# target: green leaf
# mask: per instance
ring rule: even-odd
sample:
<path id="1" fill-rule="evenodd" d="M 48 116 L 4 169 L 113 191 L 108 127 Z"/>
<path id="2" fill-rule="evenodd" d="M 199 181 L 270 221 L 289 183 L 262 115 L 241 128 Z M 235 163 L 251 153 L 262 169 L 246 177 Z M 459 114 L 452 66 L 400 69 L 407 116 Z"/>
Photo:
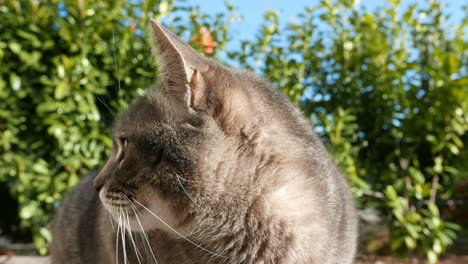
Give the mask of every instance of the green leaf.
<path id="1" fill-rule="evenodd" d="M 12 72 L 11 74 L 10 72 L 10 83 L 11 87 L 14 91 L 18 91 L 21 87 L 21 80 L 19 76 Z"/>
<path id="2" fill-rule="evenodd" d="M 68 84 L 66 82 L 62 81 L 63 82 L 59 82 L 55 89 L 54 95 L 55 99 L 60 100 L 64 98 L 65 97 L 70 95 L 70 88 Z"/>
<path id="3" fill-rule="evenodd" d="M 431 203 L 428 203 L 428 207 L 432 215 L 438 217 L 439 215 L 439 210 L 437 206 L 433 203 L 429 202 Z"/>
<path id="4" fill-rule="evenodd" d="M 428 258 L 428 262 L 432 264 L 433 263 L 437 263 L 438 261 L 438 257 L 436 253 L 433 251 L 431 250 L 426 253 Z"/>
<path id="5" fill-rule="evenodd" d="M 443 249 L 441 248 L 443 247 L 441 241 L 439 239 L 435 239 L 433 245 L 433 249 L 434 253 L 438 254 L 437 255 L 441 254 Z"/>
<path id="6" fill-rule="evenodd" d="M 391 200 L 396 200 L 397 198 L 397 194 L 394 188 L 392 187 L 394 186 L 387 186 L 386 191 L 385 193 L 387 197 Z"/>
<path id="7" fill-rule="evenodd" d="M 460 150 L 459 149 L 455 144 L 449 143 L 448 144 L 449 149 L 454 155 L 458 155 L 460 154 Z"/>
<path id="8" fill-rule="evenodd" d="M 9 47 L 12 52 L 16 54 L 20 53 L 21 51 L 21 45 L 17 42 L 11 41 L 13 42 L 9 42 Z"/>
<path id="9" fill-rule="evenodd" d="M 415 249 L 416 247 L 416 242 L 413 238 L 409 236 L 405 236 L 404 239 L 405 245 L 410 249 Z"/>
<path id="10" fill-rule="evenodd" d="M 161 16 L 163 16 L 167 14 L 169 10 L 169 2 L 167 1 L 161 1 L 161 3 L 159 5 L 159 12 Z"/>
<path id="11" fill-rule="evenodd" d="M 32 218 L 35 214 L 37 210 L 36 206 L 34 203 L 30 203 L 25 206 L 21 208 L 20 213 L 21 214 L 19 214 L 22 219 L 28 219 Z"/>
<path id="12" fill-rule="evenodd" d="M 440 157 L 436 157 L 434 161 L 435 161 L 434 168 L 435 173 L 439 173 L 438 174 L 442 172 L 443 171 L 442 162 L 442 158 Z"/>

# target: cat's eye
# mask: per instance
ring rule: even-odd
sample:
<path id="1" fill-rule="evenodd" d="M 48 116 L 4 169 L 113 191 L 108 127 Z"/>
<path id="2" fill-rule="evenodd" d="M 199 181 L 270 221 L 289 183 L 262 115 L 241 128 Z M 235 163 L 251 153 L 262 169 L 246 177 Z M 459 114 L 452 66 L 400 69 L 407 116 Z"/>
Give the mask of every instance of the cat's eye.
<path id="1" fill-rule="evenodd" d="M 119 138 L 116 140 L 117 146 L 117 152 L 116 156 L 119 161 L 121 161 L 124 159 L 128 145 L 128 140 L 125 138 Z"/>
<path id="2" fill-rule="evenodd" d="M 126 151 L 128 143 L 128 140 L 124 138 L 125 139 L 121 139 L 123 147 L 123 150 Z"/>

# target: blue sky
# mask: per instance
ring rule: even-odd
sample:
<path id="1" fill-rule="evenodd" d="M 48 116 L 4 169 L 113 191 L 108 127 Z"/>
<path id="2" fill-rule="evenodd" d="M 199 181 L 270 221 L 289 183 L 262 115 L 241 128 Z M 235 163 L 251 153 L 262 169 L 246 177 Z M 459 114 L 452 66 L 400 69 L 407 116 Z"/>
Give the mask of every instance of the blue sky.
<path id="1" fill-rule="evenodd" d="M 237 24 L 236 32 L 239 32 L 243 39 L 247 37 L 252 36 L 258 31 L 264 12 L 269 9 L 275 10 L 280 12 L 282 20 L 279 22 L 283 23 L 287 22 L 293 17 L 304 9 L 305 6 L 315 6 L 319 4 L 321 0 L 311 0 L 307 1 L 297 0 L 272 0 L 268 1 L 264 0 L 231 0 L 230 2 L 235 6 L 239 14 L 243 17 L 243 21 Z M 449 24 L 454 23 L 460 23 L 464 16 L 468 15 L 463 9 L 463 5 L 468 5 L 465 0 L 437 0 L 445 5 L 445 13 L 451 16 L 448 21 Z M 187 0 L 191 4 L 195 4 L 200 6 L 201 10 L 212 14 L 226 10 L 224 6 L 224 1 L 218 0 Z M 359 4 L 365 6 L 367 10 L 373 11 L 381 6 L 388 1 L 372 0 L 361 0 Z M 427 0 L 402 0 L 402 6 L 404 7 L 414 3 L 423 4 L 427 3 Z"/>

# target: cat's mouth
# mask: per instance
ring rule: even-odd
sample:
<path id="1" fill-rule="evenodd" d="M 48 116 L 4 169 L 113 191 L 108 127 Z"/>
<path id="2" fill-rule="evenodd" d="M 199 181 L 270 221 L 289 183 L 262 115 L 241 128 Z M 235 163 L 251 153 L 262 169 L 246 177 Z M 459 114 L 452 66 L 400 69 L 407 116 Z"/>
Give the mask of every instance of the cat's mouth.
<path id="1" fill-rule="evenodd" d="M 116 210 L 123 209 L 127 209 L 131 207 L 132 205 L 129 201 L 123 200 L 109 200 L 111 199 L 107 200 L 106 199 L 105 203 L 108 207 L 112 207 L 113 211 Z"/>
<path id="2" fill-rule="evenodd" d="M 138 193 L 132 192 L 126 192 L 119 190 L 109 190 L 108 186 L 104 186 L 99 191 L 99 197 L 105 210 L 109 213 L 111 224 L 125 225 L 121 228 L 128 228 L 134 231 L 143 232 L 155 229 L 165 230 L 174 234 L 174 227 L 178 226 L 179 221 L 172 209 L 167 201 L 163 199 L 156 193 L 149 189 L 140 190 Z"/>
<path id="3" fill-rule="evenodd" d="M 132 204 L 133 197 L 131 195 L 120 193 L 115 193 L 109 192 L 105 194 L 105 198 L 106 202 L 112 205 L 119 206 L 126 206 Z"/>
<path id="4" fill-rule="evenodd" d="M 139 228 L 138 223 L 136 219 L 142 215 L 141 211 L 137 207 L 137 205 L 127 198 L 121 199 L 123 198 L 117 198 L 112 196 L 108 198 L 106 195 L 106 199 L 103 202 L 104 208 L 108 211 L 111 218 L 117 223 L 128 222 L 130 229 Z"/>
<path id="5" fill-rule="evenodd" d="M 131 231 L 144 232 L 144 226 L 146 226 L 145 216 L 144 218 L 145 213 L 143 208 L 147 208 L 143 204 L 136 200 L 133 195 L 121 192 L 111 192 L 103 188 L 99 194 L 99 197 L 106 211 L 108 211 L 111 225 L 113 229 L 117 226 L 122 230 L 126 230 Z"/>
<path id="6" fill-rule="evenodd" d="M 99 193 L 99 197 L 103 205 L 113 216 L 117 216 L 123 214 L 127 215 L 130 217 L 134 217 L 136 213 L 136 207 L 134 203 L 134 195 L 122 192 L 114 192 L 106 190 L 104 187 Z"/>

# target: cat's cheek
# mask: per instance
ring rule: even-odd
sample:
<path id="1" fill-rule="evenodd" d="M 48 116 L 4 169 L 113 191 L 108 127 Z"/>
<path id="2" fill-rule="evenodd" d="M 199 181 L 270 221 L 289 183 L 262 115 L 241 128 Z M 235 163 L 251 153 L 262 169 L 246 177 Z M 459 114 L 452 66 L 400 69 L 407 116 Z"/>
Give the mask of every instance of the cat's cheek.
<path id="1" fill-rule="evenodd" d="M 173 208 L 171 208 L 170 203 L 161 198 L 161 196 L 152 190 L 146 190 L 148 191 L 143 191 L 138 194 L 137 193 L 135 205 L 139 212 L 137 212 L 137 217 L 132 217 L 132 229 L 136 231 L 141 231 L 142 228 L 145 232 L 157 229 L 166 231 L 170 234 L 178 235 L 174 230 L 178 232 L 184 232 L 178 229 L 179 222 Z M 136 224 L 137 228 L 134 228 Z"/>

